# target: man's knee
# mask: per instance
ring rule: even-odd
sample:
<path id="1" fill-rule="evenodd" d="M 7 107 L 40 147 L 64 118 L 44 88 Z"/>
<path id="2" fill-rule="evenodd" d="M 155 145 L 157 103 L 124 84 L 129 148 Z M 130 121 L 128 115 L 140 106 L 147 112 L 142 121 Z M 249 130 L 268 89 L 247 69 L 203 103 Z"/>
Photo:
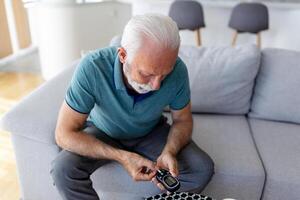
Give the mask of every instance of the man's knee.
<path id="1" fill-rule="evenodd" d="M 68 171 L 67 166 L 65 166 L 66 164 L 63 160 L 58 157 L 60 156 L 56 157 L 51 163 L 51 167 L 50 172 L 52 178 L 54 182 L 55 183 L 63 181 L 64 173 L 64 171 Z"/>
<path id="2" fill-rule="evenodd" d="M 213 161 L 211 157 L 205 152 L 201 150 L 198 155 L 195 156 L 193 163 L 193 167 L 192 167 L 195 174 L 195 178 L 199 178 L 199 176 L 204 177 L 202 176 L 209 178 L 214 174 L 214 168 L 215 166 Z"/>
<path id="3" fill-rule="evenodd" d="M 204 157 L 202 157 L 202 162 L 201 160 L 202 167 L 201 167 L 196 170 L 195 169 L 192 171 L 192 175 L 193 189 L 200 191 L 202 191 L 208 183 L 209 183 L 215 172 L 214 169 L 214 163 L 212 159 L 208 156 Z M 197 161 L 195 163 L 197 166 Z"/>
<path id="4" fill-rule="evenodd" d="M 179 158 L 183 165 L 188 165 L 188 168 L 192 171 L 205 171 L 210 172 L 214 170 L 214 163 L 210 156 L 204 151 L 197 146 L 194 142 L 192 142 L 188 145 L 187 145 L 185 149 L 184 148 Z"/>
<path id="5" fill-rule="evenodd" d="M 214 173 L 214 169 L 215 165 L 213 161 L 209 155 L 207 155 L 204 159 L 205 166 L 203 170 L 204 171 L 206 171 L 208 175 L 212 176 Z"/>
<path id="6" fill-rule="evenodd" d="M 188 170 L 182 178 L 188 182 L 183 189 L 187 191 L 202 191 L 209 182 L 211 179 L 214 173 L 214 163 L 210 156 L 207 153 L 200 149 L 197 145 L 192 142 L 182 153 L 181 158 L 182 170 Z"/>
<path id="7" fill-rule="evenodd" d="M 193 173 L 194 176 L 193 176 L 196 182 L 199 181 L 202 183 L 203 182 L 204 182 L 208 183 L 211 179 L 214 174 L 214 167 L 209 167 L 209 168 L 202 169 Z M 211 165 L 213 166 L 213 164 Z"/>
<path id="8" fill-rule="evenodd" d="M 78 172 L 76 172 L 76 164 L 74 158 L 73 159 L 71 155 L 67 156 L 62 151 L 51 163 L 51 168 L 50 173 L 55 184 L 58 185 L 62 185 L 66 184 L 69 179 L 70 181 L 70 178 L 75 178 L 76 174 L 78 174 Z"/>

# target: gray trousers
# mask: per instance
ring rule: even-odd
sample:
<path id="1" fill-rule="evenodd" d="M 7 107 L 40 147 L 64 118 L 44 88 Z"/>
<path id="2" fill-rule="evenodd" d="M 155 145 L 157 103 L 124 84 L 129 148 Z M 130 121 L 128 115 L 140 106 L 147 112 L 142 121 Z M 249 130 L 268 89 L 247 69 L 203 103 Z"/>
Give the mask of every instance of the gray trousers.
<path id="1" fill-rule="evenodd" d="M 79 155 L 63 149 L 52 162 L 50 173 L 54 183 L 63 200 L 99 200 L 99 196 L 93 187 L 93 183 L 90 177 L 93 172 L 100 167 L 112 161 L 106 160 L 99 160 Z M 214 164 L 211 158 L 192 141 L 180 151 L 177 156 L 179 170 L 179 174 L 178 178 L 181 184 L 180 191 L 188 191 L 201 192 L 208 183 L 214 173 Z M 147 135 L 143 137 L 131 140 L 116 140 L 108 136 L 103 132 L 95 127 L 91 122 L 87 122 L 83 130 L 85 133 L 93 135 L 100 140 L 113 146 L 137 153 L 155 162 L 162 151 L 166 143 L 168 134 L 171 126 L 166 122 L 166 118 L 162 117 L 160 121 L 152 131 Z M 143 199 L 151 195 L 157 194 L 161 192 L 150 180 L 146 187 L 147 194 L 140 191 L 146 191 L 140 187 L 145 187 L 145 184 L 136 184 L 133 189 L 136 193 L 137 199 Z M 131 184 L 130 182 L 135 182 L 131 179 L 119 181 L 126 181 L 125 187 Z M 114 183 L 108 183 L 113 187 L 114 187 Z M 101 180 L 103 181 L 110 182 L 109 180 Z M 127 199 L 124 194 L 123 199 Z M 131 195 L 128 199 L 133 199 Z M 123 191 L 115 191 L 119 193 Z M 108 199 L 114 199 L 109 197 Z"/>

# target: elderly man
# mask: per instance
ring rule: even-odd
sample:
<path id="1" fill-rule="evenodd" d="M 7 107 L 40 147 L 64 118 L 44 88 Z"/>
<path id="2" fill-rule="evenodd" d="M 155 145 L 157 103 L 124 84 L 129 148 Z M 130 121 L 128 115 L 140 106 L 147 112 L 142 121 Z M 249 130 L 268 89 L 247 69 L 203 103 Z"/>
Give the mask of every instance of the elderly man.
<path id="1" fill-rule="evenodd" d="M 214 164 L 209 156 L 191 141 L 193 122 L 191 112 L 190 92 L 187 68 L 178 55 L 180 40 L 178 29 L 176 23 L 166 16 L 155 14 L 148 14 L 133 17 L 125 27 L 120 47 L 110 47 L 97 50 L 87 55 L 78 65 L 68 89 L 65 99 L 60 110 L 55 133 L 56 142 L 63 149 L 52 163 L 51 174 L 55 185 L 63 199 L 76 200 L 95 200 L 100 199 L 93 187 L 90 177 L 95 170 L 109 162 L 114 161 L 118 162 L 128 173 L 132 177 L 132 181 L 149 181 L 149 194 L 140 194 L 140 199 L 150 194 L 158 193 L 165 188 L 155 180 L 155 175 L 158 168 L 168 169 L 172 175 L 177 177 L 181 183 L 180 191 L 201 191 L 210 180 L 214 172 Z M 169 125 L 162 113 L 167 104 L 170 108 L 173 124 Z M 137 194 L 140 188 L 135 188 Z"/>

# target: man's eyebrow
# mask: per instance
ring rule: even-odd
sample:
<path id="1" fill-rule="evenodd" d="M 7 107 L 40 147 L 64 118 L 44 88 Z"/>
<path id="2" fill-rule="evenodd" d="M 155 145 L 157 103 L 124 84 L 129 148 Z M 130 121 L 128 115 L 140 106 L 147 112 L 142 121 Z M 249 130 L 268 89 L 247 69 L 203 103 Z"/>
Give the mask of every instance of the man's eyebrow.
<path id="1" fill-rule="evenodd" d="M 152 73 L 147 71 L 142 68 L 143 69 L 138 70 L 141 72 L 146 75 L 155 75 Z"/>
<path id="2" fill-rule="evenodd" d="M 141 67 L 139 70 L 140 73 L 142 73 L 147 76 L 154 76 L 155 74 L 151 72 L 149 72 L 143 68 Z M 167 72 L 169 73 L 163 74 L 164 75 L 162 76 L 167 75 L 173 71 L 174 67 L 170 67 L 172 68 Z"/>
<path id="3" fill-rule="evenodd" d="M 154 75 L 151 73 L 149 73 L 142 70 L 139 70 L 142 74 L 147 75 Z"/>
<path id="4" fill-rule="evenodd" d="M 149 76 L 154 76 L 156 74 L 150 73 L 145 73 L 141 71 L 144 75 Z M 162 76 L 167 75 L 171 72 L 171 71 L 166 74 L 162 74 L 164 75 Z"/>

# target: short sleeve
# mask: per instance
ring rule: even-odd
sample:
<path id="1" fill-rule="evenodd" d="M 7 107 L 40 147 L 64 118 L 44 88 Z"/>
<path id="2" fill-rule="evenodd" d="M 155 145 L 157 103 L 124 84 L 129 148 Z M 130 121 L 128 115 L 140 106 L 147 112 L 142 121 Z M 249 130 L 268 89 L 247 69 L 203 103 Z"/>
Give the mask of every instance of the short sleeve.
<path id="1" fill-rule="evenodd" d="M 92 70 L 93 66 L 90 62 L 88 56 L 85 57 L 85 58 L 81 60 L 76 69 L 74 73 L 67 91 L 65 98 L 66 103 L 74 110 L 83 114 L 87 114 L 91 111 L 94 106 L 95 102 L 94 92 L 94 78 L 93 76 L 94 74 Z"/>
<path id="2" fill-rule="evenodd" d="M 175 91 L 176 94 L 169 106 L 170 106 L 170 109 L 175 110 L 180 110 L 184 108 L 190 101 L 190 92 L 189 79 L 188 72 L 186 66 L 183 61 L 180 61 L 178 64 L 178 69 L 176 73 L 177 73 L 177 78 L 176 82 L 178 86 L 174 87 L 176 88 Z"/>

